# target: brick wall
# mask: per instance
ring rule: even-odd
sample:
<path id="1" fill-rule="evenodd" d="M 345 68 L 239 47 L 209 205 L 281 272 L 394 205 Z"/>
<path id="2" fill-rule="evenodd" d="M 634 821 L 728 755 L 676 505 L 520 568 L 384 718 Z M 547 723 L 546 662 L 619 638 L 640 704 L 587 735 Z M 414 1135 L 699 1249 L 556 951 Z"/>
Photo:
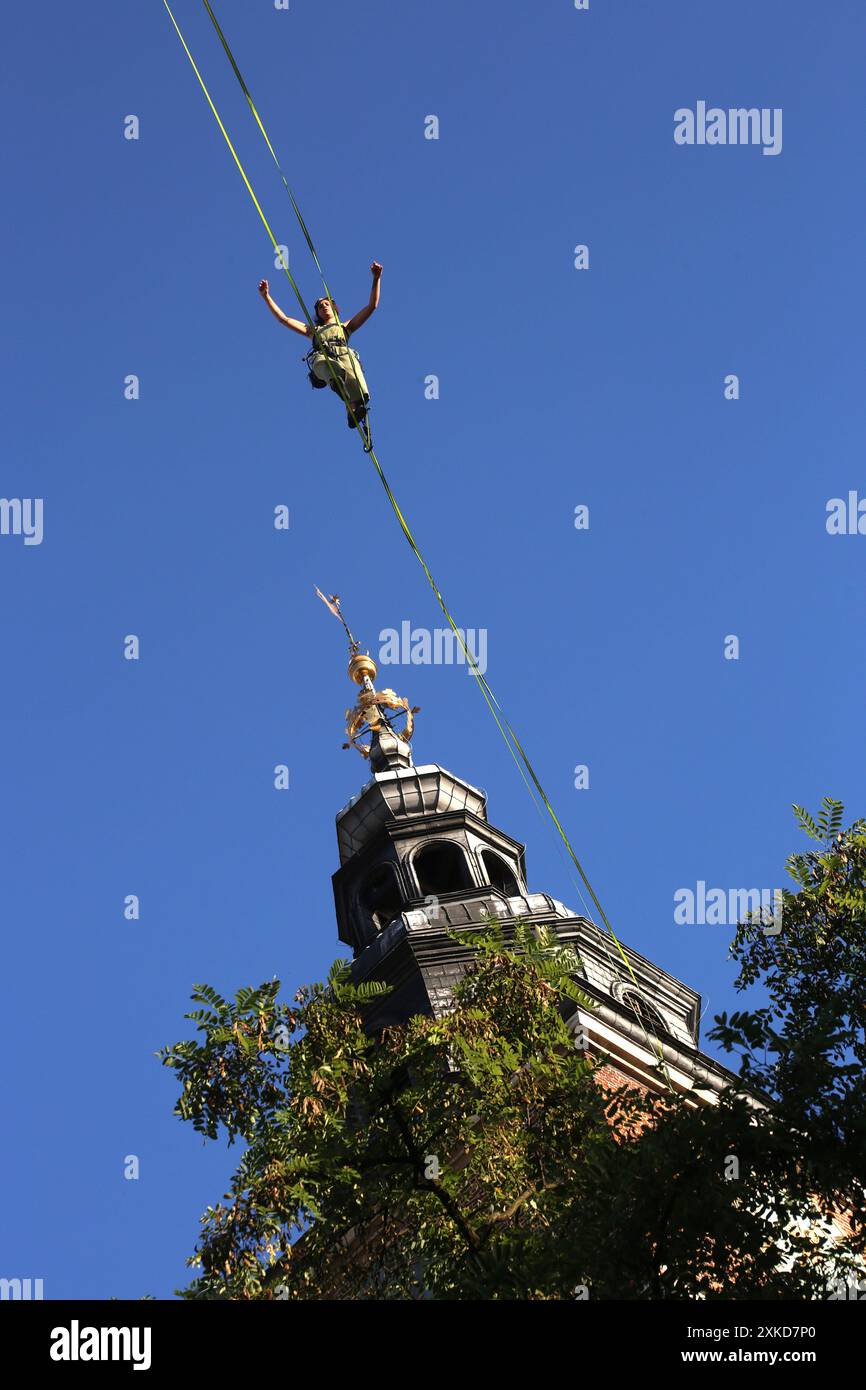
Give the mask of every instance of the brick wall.
<path id="1" fill-rule="evenodd" d="M 598 1069 L 595 1075 L 600 1085 L 606 1089 L 612 1090 L 627 1084 L 639 1090 L 642 1094 L 646 1094 L 647 1088 L 612 1065 L 607 1063 Z"/>

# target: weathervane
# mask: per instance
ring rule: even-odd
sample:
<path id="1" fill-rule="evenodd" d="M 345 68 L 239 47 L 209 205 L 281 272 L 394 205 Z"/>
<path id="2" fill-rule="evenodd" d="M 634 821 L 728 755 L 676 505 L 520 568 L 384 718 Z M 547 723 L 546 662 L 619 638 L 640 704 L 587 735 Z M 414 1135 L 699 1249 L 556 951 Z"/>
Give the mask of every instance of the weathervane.
<path id="1" fill-rule="evenodd" d="M 414 715 L 419 712 L 419 707 L 409 707 L 408 700 L 399 696 L 390 687 L 377 692 L 374 685 L 377 668 L 369 653 L 362 653 L 341 609 L 339 595 L 327 596 L 316 586 L 315 593 L 341 623 L 348 637 L 350 654 L 348 675 L 361 689 L 356 706 L 346 711 L 346 730 L 348 741 L 343 748 L 353 747 L 378 770 L 411 765 L 410 744 L 414 728 Z M 401 716 L 405 720 L 401 729 L 396 726 Z"/>

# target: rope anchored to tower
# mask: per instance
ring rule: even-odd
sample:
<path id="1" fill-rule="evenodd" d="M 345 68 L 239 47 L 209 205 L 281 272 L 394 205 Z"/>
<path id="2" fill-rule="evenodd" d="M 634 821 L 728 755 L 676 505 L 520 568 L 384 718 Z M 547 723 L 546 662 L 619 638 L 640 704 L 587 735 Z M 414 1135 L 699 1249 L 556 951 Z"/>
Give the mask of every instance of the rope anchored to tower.
<path id="1" fill-rule="evenodd" d="M 631 964 L 613 929 L 530 760 L 450 612 L 392 490 L 373 446 L 368 422 L 359 425 L 359 433 L 404 536 L 422 568 L 432 591 L 463 652 L 472 674 L 540 815 L 546 812 L 580 881 L 572 878 L 588 918 L 592 920 L 581 890 L 582 882 L 633 984 L 638 986 Z M 312 336 L 317 328 L 244 168 L 167 0 L 163 0 L 164 5 L 259 216 L 277 254 L 277 263 L 285 272 Z M 334 320 L 338 320 L 338 312 L 328 287 L 314 243 L 249 90 L 209 1 L 201 0 L 216 32 L 279 174 L 324 287 L 325 297 L 332 308 Z M 332 387 L 338 392 L 351 413 L 352 400 L 342 376 L 331 365 Z M 330 601 L 319 594 L 346 626 L 337 602 Z M 662 1070 L 666 1072 L 660 1045 L 656 1043 L 654 1049 L 659 1057 Z"/>

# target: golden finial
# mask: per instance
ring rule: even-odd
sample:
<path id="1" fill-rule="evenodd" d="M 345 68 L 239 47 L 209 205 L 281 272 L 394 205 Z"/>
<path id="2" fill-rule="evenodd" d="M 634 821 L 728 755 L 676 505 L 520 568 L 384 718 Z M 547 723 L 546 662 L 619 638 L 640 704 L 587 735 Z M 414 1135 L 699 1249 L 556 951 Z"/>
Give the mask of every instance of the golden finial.
<path id="1" fill-rule="evenodd" d="M 349 640 L 350 656 L 348 675 L 361 689 L 356 706 L 346 711 L 346 731 L 349 742 L 342 747 L 354 747 L 366 759 L 375 753 L 373 761 L 377 768 L 407 766 L 411 763 L 410 744 L 414 728 L 414 715 L 419 712 L 419 707 L 409 707 L 407 700 L 388 688 L 377 692 L 374 685 L 377 668 L 369 653 L 363 653 L 342 612 L 339 595 L 326 596 L 317 586 L 315 592 L 342 624 Z M 399 730 L 393 725 L 400 713 L 406 717 L 404 727 Z"/>

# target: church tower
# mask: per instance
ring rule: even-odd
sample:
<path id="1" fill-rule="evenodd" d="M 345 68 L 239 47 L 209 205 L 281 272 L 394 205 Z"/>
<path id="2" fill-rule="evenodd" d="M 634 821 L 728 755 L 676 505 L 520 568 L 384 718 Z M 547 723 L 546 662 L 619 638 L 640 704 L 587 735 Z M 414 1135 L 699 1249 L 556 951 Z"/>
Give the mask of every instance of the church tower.
<path id="1" fill-rule="evenodd" d="M 699 1050 L 700 996 L 678 980 L 554 898 L 528 889 L 524 846 L 488 820 L 486 793 L 437 764 L 414 765 L 411 749 L 415 710 L 391 690 L 375 691 L 376 663 L 360 650 L 347 626 L 350 644 L 349 675 L 361 689 L 356 707 L 346 713 L 349 742 L 368 760 L 372 776 L 336 817 L 340 867 L 332 877 L 339 937 L 352 951 L 355 982 L 378 981 L 391 985 L 391 992 L 370 1008 L 371 1027 L 400 1023 L 416 1013 L 439 1014 L 450 1006 L 453 989 L 473 955 L 470 947 L 454 940 L 449 932 L 483 932 L 494 917 L 509 940 L 518 921 L 551 930 L 580 963 L 574 976 L 594 1007 L 574 1007 L 568 1024 L 590 1052 L 606 1059 L 601 1080 L 617 1085 L 626 1079 L 657 1090 L 670 1083 L 707 1104 L 734 1078 L 728 1070 Z M 345 625 L 338 599 L 321 597 Z"/>

